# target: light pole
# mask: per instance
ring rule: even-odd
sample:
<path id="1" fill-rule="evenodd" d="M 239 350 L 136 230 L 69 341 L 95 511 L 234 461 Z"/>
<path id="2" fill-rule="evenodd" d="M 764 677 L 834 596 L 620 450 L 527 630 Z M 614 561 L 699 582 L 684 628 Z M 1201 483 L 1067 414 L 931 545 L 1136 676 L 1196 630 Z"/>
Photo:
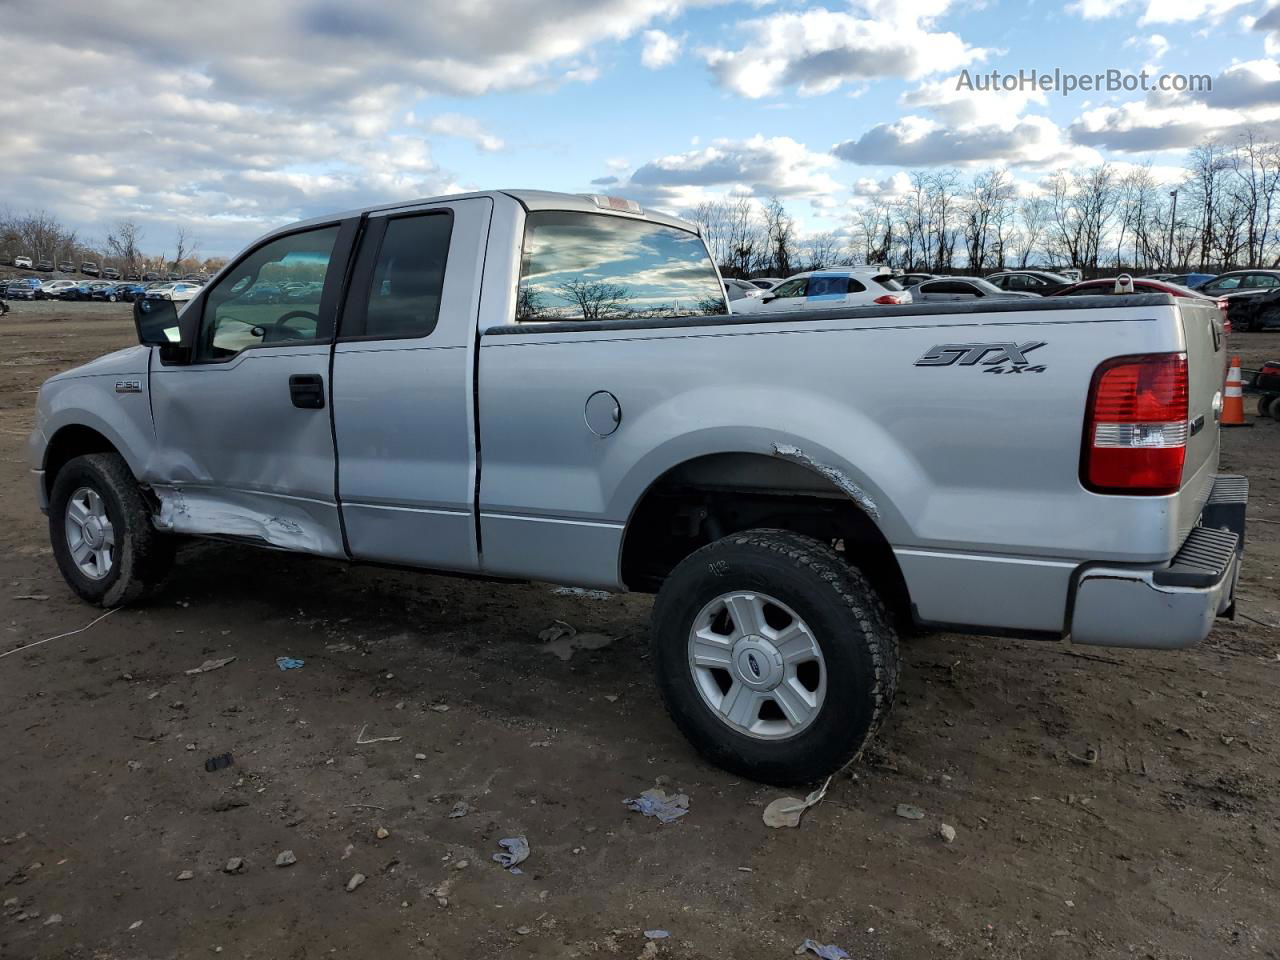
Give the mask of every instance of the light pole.
<path id="1" fill-rule="evenodd" d="M 1176 218 L 1176 209 L 1178 190 L 1174 189 L 1169 194 L 1172 199 L 1171 210 L 1169 234 L 1168 251 L 1168 265 L 1171 270 L 1174 268 L 1173 259 L 1173 248 L 1174 230 Z"/>

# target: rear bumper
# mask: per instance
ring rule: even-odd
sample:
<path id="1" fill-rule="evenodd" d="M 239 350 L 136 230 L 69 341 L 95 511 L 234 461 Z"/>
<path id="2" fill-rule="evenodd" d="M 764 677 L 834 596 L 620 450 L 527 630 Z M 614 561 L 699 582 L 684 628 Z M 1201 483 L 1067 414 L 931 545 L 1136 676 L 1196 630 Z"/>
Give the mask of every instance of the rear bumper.
<path id="1" fill-rule="evenodd" d="M 1074 643 L 1123 647 L 1178 649 L 1194 646 L 1207 636 L 1218 616 L 1234 616 L 1234 593 L 1243 555 L 1248 481 L 1242 476 L 1217 476 L 1198 525 L 1169 564 L 1151 567 L 1085 566 L 1076 575 L 1069 637 Z"/>

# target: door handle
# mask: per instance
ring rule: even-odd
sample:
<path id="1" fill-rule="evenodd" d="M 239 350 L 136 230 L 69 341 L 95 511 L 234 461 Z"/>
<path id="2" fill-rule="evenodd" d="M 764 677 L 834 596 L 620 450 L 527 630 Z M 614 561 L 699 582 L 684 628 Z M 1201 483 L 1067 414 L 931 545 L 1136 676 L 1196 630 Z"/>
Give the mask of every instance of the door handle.
<path id="1" fill-rule="evenodd" d="M 325 405 L 323 377 L 319 374 L 294 374 L 289 377 L 289 384 L 291 399 L 294 406 L 303 409 L 323 409 Z"/>

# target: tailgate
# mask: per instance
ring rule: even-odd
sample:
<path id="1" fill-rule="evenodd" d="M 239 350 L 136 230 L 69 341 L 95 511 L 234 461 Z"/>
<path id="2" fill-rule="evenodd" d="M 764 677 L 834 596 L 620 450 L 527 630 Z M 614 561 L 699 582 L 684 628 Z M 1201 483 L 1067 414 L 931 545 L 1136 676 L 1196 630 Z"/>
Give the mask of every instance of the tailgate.
<path id="1" fill-rule="evenodd" d="M 1227 361 L 1226 342 L 1220 311 L 1215 303 L 1187 298 L 1177 298 L 1188 360 L 1188 409 L 1190 425 L 1181 489 L 1174 502 L 1180 542 L 1196 524 L 1209 495 L 1218 464 L 1220 436 L 1219 420 Z"/>

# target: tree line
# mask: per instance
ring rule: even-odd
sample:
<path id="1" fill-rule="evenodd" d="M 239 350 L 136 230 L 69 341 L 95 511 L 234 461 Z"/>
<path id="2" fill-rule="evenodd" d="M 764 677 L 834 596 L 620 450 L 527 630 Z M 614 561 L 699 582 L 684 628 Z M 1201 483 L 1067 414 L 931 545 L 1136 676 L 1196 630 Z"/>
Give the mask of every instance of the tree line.
<path id="1" fill-rule="evenodd" d="M 225 258 L 202 258 L 199 253 L 199 242 L 186 227 L 177 226 L 171 247 L 159 253 L 148 253 L 143 250 L 144 230 L 135 220 L 125 219 L 116 222 L 100 240 L 88 240 L 45 211 L 17 213 L 0 208 L 0 256 L 10 265 L 15 257 L 28 256 L 35 263 L 47 261 L 55 265 L 67 261 L 74 263 L 78 271 L 81 262 L 92 261 L 100 266 L 113 266 L 128 274 L 139 274 L 148 270 L 211 273 L 225 265 Z"/>
<path id="2" fill-rule="evenodd" d="M 701 226 L 713 256 L 726 276 L 778 276 L 845 263 L 879 263 L 909 271 L 980 273 L 1035 266 L 1081 269 L 1088 276 L 1116 270 L 1184 272 L 1191 269 L 1215 272 L 1244 267 L 1280 268 L 1280 143 L 1249 130 L 1232 142 L 1206 139 L 1189 152 L 1181 180 L 1162 184 L 1148 163 L 1123 170 L 1107 163 L 1077 170 L 1058 170 L 1044 179 L 1034 194 L 1020 193 L 1008 169 L 995 167 L 966 176 L 952 168 L 910 172 L 907 189 L 896 195 L 871 199 L 854 212 L 847 231 L 798 236 L 794 222 L 777 196 L 760 206 L 747 197 L 703 202 L 689 216 Z"/>

